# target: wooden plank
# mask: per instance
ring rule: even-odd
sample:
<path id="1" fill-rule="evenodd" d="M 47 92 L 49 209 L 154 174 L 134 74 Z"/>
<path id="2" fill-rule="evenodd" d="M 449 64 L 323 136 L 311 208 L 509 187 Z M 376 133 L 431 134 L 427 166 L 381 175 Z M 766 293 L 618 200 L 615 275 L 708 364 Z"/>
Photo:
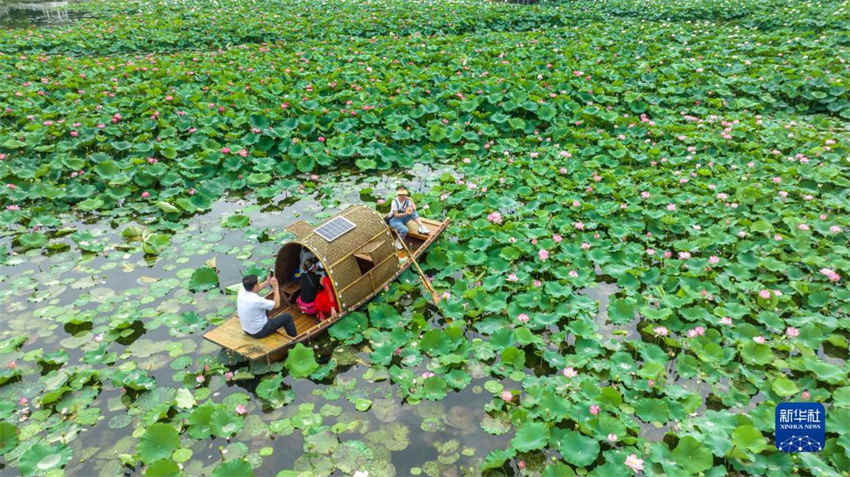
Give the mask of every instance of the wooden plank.
<path id="1" fill-rule="evenodd" d="M 243 332 L 238 317 L 234 316 L 218 327 L 206 333 L 204 338 L 225 348 L 229 349 L 242 355 L 249 359 L 259 359 L 264 357 L 274 350 L 286 345 L 290 339 L 275 333 L 267 337 L 259 339 L 251 337 Z"/>

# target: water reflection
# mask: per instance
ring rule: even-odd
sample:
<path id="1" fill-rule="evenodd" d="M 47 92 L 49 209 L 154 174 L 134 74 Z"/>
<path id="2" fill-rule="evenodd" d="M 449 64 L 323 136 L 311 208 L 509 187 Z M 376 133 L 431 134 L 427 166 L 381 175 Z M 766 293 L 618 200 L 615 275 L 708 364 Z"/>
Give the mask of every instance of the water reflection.
<path id="1" fill-rule="evenodd" d="M 7 27 L 26 27 L 36 25 L 50 26 L 67 23 L 81 16 L 79 12 L 75 12 L 70 9 L 75 0 L 69 1 L 47 1 L 43 2 L 35 1 L 5 1 L 0 4 L 0 25 Z"/>

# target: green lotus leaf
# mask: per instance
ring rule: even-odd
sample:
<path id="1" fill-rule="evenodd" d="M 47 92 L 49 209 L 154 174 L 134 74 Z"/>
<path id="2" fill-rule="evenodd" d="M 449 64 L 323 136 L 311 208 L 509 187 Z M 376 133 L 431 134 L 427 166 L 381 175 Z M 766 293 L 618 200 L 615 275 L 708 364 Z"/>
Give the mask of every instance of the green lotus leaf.
<path id="1" fill-rule="evenodd" d="M 684 436 L 679 440 L 678 444 L 671 454 L 676 463 L 682 467 L 691 474 L 696 474 L 704 471 L 712 467 L 713 463 L 713 455 L 710 451 L 692 436 Z"/>
<path id="2" fill-rule="evenodd" d="M 153 255 L 160 255 L 170 244 L 170 238 L 167 234 L 155 233 L 145 237 L 143 244 L 143 249 L 146 254 Z"/>
<path id="3" fill-rule="evenodd" d="M 360 312 L 350 313 L 330 327 L 328 330 L 329 335 L 334 338 L 342 341 L 348 344 L 356 344 L 362 341 L 363 337 L 363 332 L 368 326 L 368 320 L 365 314 Z"/>
<path id="4" fill-rule="evenodd" d="M 312 348 L 303 346 L 303 344 L 299 343 L 289 351 L 285 362 L 285 366 L 291 376 L 298 378 L 305 378 L 311 375 L 319 366 L 315 359 L 314 353 Z"/>
<path id="5" fill-rule="evenodd" d="M 249 463 L 244 459 L 236 459 L 221 463 L 214 468 L 210 477 L 255 477 L 255 474 Z"/>
<path id="6" fill-rule="evenodd" d="M 162 459 L 170 458 L 173 451 L 179 447 L 179 439 L 177 430 L 171 424 L 160 423 L 156 423 L 149 426 L 139 440 L 137 447 L 137 451 L 142 461 L 149 464 Z"/>
<path id="7" fill-rule="evenodd" d="M 204 291 L 219 286 L 219 281 L 217 271 L 215 268 L 205 266 L 194 270 L 190 278 L 188 286 L 189 289 L 195 291 Z"/>
<path id="8" fill-rule="evenodd" d="M 767 447 L 767 442 L 759 430 L 751 425 L 741 425 L 736 427 L 732 433 L 732 442 L 736 448 L 743 449 L 757 454 Z"/>
<path id="9" fill-rule="evenodd" d="M 248 227 L 250 224 L 250 218 L 245 215 L 235 214 L 226 217 L 222 221 L 222 225 L 225 227 L 235 229 Z"/>
<path id="10" fill-rule="evenodd" d="M 426 399 L 433 400 L 438 400 L 443 399 L 446 395 L 448 390 L 448 386 L 445 379 L 439 376 L 432 376 L 425 379 L 423 385 L 423 395 Z"/>
<path id="11" fill-rule="evenodd" d="M 177 463 L 169 459 L 161 459 L 149 464 L 145 472 L 145 477 L 176 477 L 181 475 L 180 469 L 177 464 Z"/>
<path id="12" fill-rule="evenodd" d="M 52 470 L 61 468 L 71 459 L 72 453 L 71 448 L 62 445 L 52 446 L 46 446 L 39 443 L 36 443 L 20 456 L 18 463 L 18 469 L 23 476 L 38 475 L 42 475 Z"/>
<path id="13" fill-rule="evenodd" d="M 787 397 L 795 394 L 800 391 L 795 382 L 787 378 L 783 377 L 779 377 L 774 379 L 772 383 L 771 388 L 776 394 L 783 397 Z"/>
<path id="14" fill-rule="evenodd" d="M 8 422 L 0 422 L 0 456 L 5 454 L 17 446 L 19 439 L 18 435 L 19 433 L 17 427 Z"/>
<path id="15" fill-rule="evenodd" d="M 546 423 L 540 422 L 528 421 L 517 428 L 516 434 L 511 441 L 511 445 L 516 451 L 525 452 L 542 448 L 548 443 L 550 431 L 549 427 Z"/>
<path id="16" fill-rule="evenodd" d="M 574 431 L 566 430 L 558 441 L 558 445 L 561 453 L 564 458 L 568 463 L 581 467 L 587 466 L 596 460 L 598 454 L 600 449 L 599 443 L 594 439 L 583 435 Z"/>
<path id="17" fill-rule="evenodd" d="M 235 409 L 231 409 L 224 407 L 216 407 L 209 416 L 209 428 L 212 434 L 218 437 L 230 437 L 239 432 L 244 427 L 244 419 L 240 416 L 236 414 Z"/>

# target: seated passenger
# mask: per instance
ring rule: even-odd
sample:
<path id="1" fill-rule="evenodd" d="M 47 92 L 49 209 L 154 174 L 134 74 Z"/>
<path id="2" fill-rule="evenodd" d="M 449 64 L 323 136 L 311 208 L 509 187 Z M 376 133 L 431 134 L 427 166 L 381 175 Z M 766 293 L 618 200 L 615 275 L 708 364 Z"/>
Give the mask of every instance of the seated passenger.
<path id="1" fill-rule="evenodd" d="M 280 307 L 280 294 L 277 279 L 271 275 L 263 283 L 258 283 L 258 277 L 252 274 L 243 277 L 242 282 L 243 286 L 237 296 L 237 311 L 242 329 L 245 333 L 254 338 L 262 338 L 270 335 L 278 329 L 284 327 L 288 335 L 293 338 L 297 336 L 297 331 L 292 317 L 288 312 L 271 319 L 268 318 L 267 312 Z M 271 285 L 274 301 L 263 298 L 257 293 L 267 285 Z"/>
<path id="2" fill-rule="evenodd" d="M 389 226 L 395 230 L 399 235 L 400 239 L 396 239 L 395 244 L 397 249 L 401 250 L 403 247 L 402 241 L 408 233 L 407 222 L 411 220 L 418 225 L 418 232 L 421 234 L 428 234 L 429 230 L 424 225 L 418 215 L 416 210 L 416 206 L 405 187 L 399 186 L 397 189 L 397 197 L 392 200 L 390 213 L 387 217 Z"/>
<path id="3" fill-rule="evenodd" d="M 321 281 L 317 271 L 318 260 L 314 257 L 308 258 L 305 264 L 305 270 L 300 277 L 300 292 L 296 301 L 302 313 L 309 315 L 316 315 L 318 311 L 316 304 L 316 296 L 322 288 Z"/>
<path id="4" fill-rule="evenodd" d="M 329 315 L 332 317 L 336 317 L 338 308 L 330 279 L 326 274 L 321 279 L 321 289 L 317 295 L 315 301 L 319 320 L 324 320 Z"/>

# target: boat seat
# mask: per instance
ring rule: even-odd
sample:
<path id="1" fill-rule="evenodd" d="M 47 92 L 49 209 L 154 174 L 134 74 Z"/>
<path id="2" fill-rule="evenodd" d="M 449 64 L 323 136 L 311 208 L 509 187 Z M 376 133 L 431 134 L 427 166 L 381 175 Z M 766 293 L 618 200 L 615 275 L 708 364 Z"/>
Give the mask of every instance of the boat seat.
<path id="1" fill-rule="evenodd" d="M 291 281 L 279 286 L 281 294 L 285 297 L 286 301 L 291 303 L 295 299 L 296 295 L 300 292 L 301 286 L 299 281 Z"/>
<path id="2" fill-rule="evenodd" d="M 409 225 L 408 230 L 408 237 L 413 238 L 424 241 L 428 239 L 434 231 L 440 227 L 442 223 L 428 218 L 421 217 L 420 219 L 423 223 L 431 232 L 428 234 L 421 234 L 417 231 L 418 227 L 413 221 L 407 223 L 411 225 Z"/>

